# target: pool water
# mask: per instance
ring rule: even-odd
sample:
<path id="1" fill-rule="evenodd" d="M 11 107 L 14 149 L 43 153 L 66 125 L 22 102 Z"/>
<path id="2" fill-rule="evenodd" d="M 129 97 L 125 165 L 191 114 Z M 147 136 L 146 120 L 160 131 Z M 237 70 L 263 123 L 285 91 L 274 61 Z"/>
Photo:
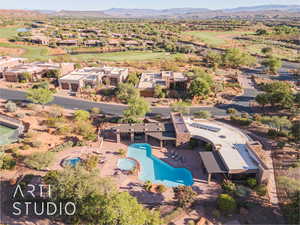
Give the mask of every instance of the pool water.
<path id="1" fill-rule="evenodd" d="M 152 155 L 152 149 L 149 144 L 141 143 L 136 143 L 138 144 L 133 144 L 128 147 L 128 157 L 131 157 L 139 161 L 141 166 L 141 169 L 139 177 L 142 181 L 151 181 L 152 183 L 165 185 L 169 187 L 175 187 L 181 185 L 191 186 L 193 183 L 193 178 L 191 173 L 188 169 L 182 168 L 175 168 L 163 161 L 159 159 Z"/>
<path id="2" fill-rule="evenodd" d="M 16 129 L 11 128 L 1 125 L 0 126 L 0 145 L 3 145 L 12 143 L 14 140 L 11 139 L 14 134 Z"/>
<path id="3" fill-rule="evenodd" d="M 126 170 L 130 171 L 134 169 L 136 165 L 136 162 L 130 159 L 126 158 L 124 159 L 119 159 L 117 164 L 118 168 L 122 170 Z"/>
<path id="4" fill-rule="evenodd" d="M 81 164 L 81 159 L 78 157 L 74 158 L 64 160 L 64 166 L 69 166 L 76 167 L 80 162 Z"/>

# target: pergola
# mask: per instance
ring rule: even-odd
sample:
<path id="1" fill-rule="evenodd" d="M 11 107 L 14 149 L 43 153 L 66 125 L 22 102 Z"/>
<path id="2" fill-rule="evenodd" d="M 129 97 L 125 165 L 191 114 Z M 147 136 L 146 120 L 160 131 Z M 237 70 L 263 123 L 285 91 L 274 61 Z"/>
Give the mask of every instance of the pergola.
<path id="1" fill-rule="evenodd" d="M 203 163 L 204 166 L 208 174 L 208 183 L 210 182 L 212 173 L 213 174 L 221 174 L 228 173 L 217 152 L 213 151 L 207 151 L 203 152 L 199 152 L 199 154 Z"/>

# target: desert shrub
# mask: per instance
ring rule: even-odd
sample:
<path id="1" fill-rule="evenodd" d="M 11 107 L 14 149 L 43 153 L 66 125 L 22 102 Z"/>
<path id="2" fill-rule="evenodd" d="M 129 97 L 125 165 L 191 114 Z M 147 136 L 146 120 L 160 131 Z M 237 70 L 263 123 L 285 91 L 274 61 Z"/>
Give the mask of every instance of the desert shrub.
<path id="1" fill-rule="evenodd" d="M 23 113 L 17 113 L 16 116 L 21 119 L 25 117 L 25 114 Z"/>
<path id="2" fill-rule="evenodd" d="M 11 155 L 5 154 L 1 156 L 0 157 L 0 169 L 10 170 L 14 169 L 16 165 L 16 161 Z"/>
<path id="3" fill-rule="evenodd" d="M 22 146 L 21 147 L 22 150 L 26 150 L 30 149 L 30 145 L 26 144 L 25 144 Z"/>
<path id="4" fill-rule="evenodd" d="M 249 118 L 245 118 L 233 115 L 229 118 L 233 121 L 233 122 L 239 125 L 243 126 L 247 126 L 251 125 L 253 121 Z"/>
<path id="5" fill-rule="evenodd" d="M 156 188 L 156 190 L 158 193 L 162 193 L 166 191 L 167 189 L 163 184 L 159 184 Z"/>
<path id="6" fill-rule="evenodd" d="M 280 148 L 284 148 L 286 144 L 287 143 L 281 141 L 277 143 L 277 147 Z"/>
<path id="7" fill-rule="evenodd" d="M 232 115 L 237 114 L 237 110 L 233 108 L 228 108 L 226 112 L 227 114 Z"/>
<path id="8" fill-rule="evenodd" d="M 49 151 L 54 152 L 58 152 L 62 151 L 67 148 L 73 147 L 74 145 L 75 144 L 71 141 L 68 141 L 64 143 L 56 146 Z"/>
<path id="9" fill-rule="evenodd" d="M 262 184 L 258 185 L 255 189 L 256 193 L 260 196 L 265 196 L 267 193 L 267 186 L 265 184 Z"/>
<path id="10" fill-rule="evenodd" d="M 54 153 L 52 152 L 47 152 L 45 153 L 35 153 L 26 157 L 24 161 L 25 165 L 30 168 L 38 170 L 42 170 L 47 168 L 53 161 L 54 157 Z"/>
<path id="11" fill-rule="evenodd" d="M 246 197 L 250 194 L 251 190 L 248 188 L 244 186 L 240 185 L 238 185 L 235 192 L 235 195 L 242 198 Z"/>
<path id="12" fill-rule="evenodd" d="M 147 180 L 144 184 L 144 189 L 147 191 L 151 191 L 152 186 L 152 182 L 148 180 L 148 182 Z"/>
<path id="13" fill-rule="evenodd" d="M 64 125 L 62 125 L 57 129 L 56 134 L 61 135 L 68 135 L 71 131 L 72 130 L 70 126 L 68 125 L 62 124 Z"/>
<path id="14" fill-rule="evenodd" d="M 88 111 L 82 110 L 76 110 L 74 113 L 74 119 L 77 121 L 85 121 L 89 119 L 90 117 L 90 113 Z"/>
<path id="15" fill-rule="evenodd" d="M 230 213 L 235 211 L 236 207 L 237 207 L 235 199 L 228 194 L 220 194 L 218 197 L 218 206 L 220 210 L 226 213 Z"/>
<path id="16" fill-rule="evenodd" d="M 207 119 L 211 118 L 212 115 L 211 114 L 209 111 L 201 110 L 199 111 L 194 113 L 194 115 L 196 118 L 200 118 Z"/>
<path id="17" fill-rule="evenodd" d="M 194 220 L 189 220 L 187 224 L 188 225 L 195 225 L 196 224 Z"/>
<path id="18" fill-rule="evenodd" d="M 179 186 L 173 188 L 174 194 L 176 196 L 174 196 L 177 201 L 178 206 L 181 207 L 186 208 L 190 207 L 193 202 L 194 202 L 197 195 L 197 193 L 193 190 L 191 186 Z"/>
<path id="19" fill-rule="evenodd" d="M 232 193 L 236 191 L 236 187 L 235 183 L 234 183 L 231 181 L 227 179 L 222 183 L 222 189 L 227 192 L 230 193 Z"/>
<path id="20" fill-rule="evenodd" d="M 215 218 L 220 218 L 221 214 L 219 210 L 218 209 L 214 209 L 212 212 L 212 216 Z"/>
<path id="21" fill-rule="evenodd" d="M 6 106 L 4 106 L 7 111 L 10 112 L 16 112 L 17 111 L 17 107 L 16 103 L 12 102 L 13 101 L 9 101 L 4 105 Z"/>
<path id="22" fill-rule="evenodd" d="M 246 181 L 247 185 L 251 188 L 254 188 L 257 184 L 257 180 L 254 178 L 248 178 Z"/>
<path id="23" fill-rule="evenodd" d="M 96 107 L 94 107 L 90 109 L 90 112 L 93 114 L 97 114 L 101 113 L 101 109 Z"/>
<path id="24" fill-rule="evenodd" d="M 82 121 L 77 121 L 75 126 L 74 131 L 75 133 L 84 137 L 84 139 L 93 141 L 96 140 L 97 136 L 95 132 L 95 129 L 91 123 L 86 121 L 80 120 Z"/>
<path id="25" fill-rule="evenodd" d="M 42 144 L 42 142 L 40 141 L 34 141 L 31 143 L 32 147 L 40 147 Z"/>
<path id="26" fill-rule="evenodd" d="M 126 155 L 126 151 L 123 149 L 118 149 L 118 154 L 123 157 Z"/>
<path id="27" fill-rule="evenodd" d="M 99 158 L 97 155 L 87 155 L 89 156 L 85 159 L 83 165 L 84 163 L 85 168 L 89 171 L 91 171 L 96 168 L 98 164 Z"/>

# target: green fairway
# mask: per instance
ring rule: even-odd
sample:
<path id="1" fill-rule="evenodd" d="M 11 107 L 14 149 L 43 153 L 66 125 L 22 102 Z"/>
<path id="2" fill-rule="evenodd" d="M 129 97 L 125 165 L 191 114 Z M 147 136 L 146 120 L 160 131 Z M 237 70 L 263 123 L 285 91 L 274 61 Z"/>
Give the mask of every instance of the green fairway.
<path id="1" fill-rule="evenodd" d="M 203 43 L 217 47 L 218 47 L 225 44 L 230 40 L 232 36 L 239 36 L 243 34 L 245 34 L 248 32 L 236 31 L 217 32 L 215 31 L 189 31 L 191 32 L 186 32 L 183 34 L 192 36 L 200 41 L 205 42 Z"/>
<path id="2" fill-rule="evenodd" d="M 163 52 L 154 52 L 148 51 L 144 52 L 140 51 L 129 51 L 125 52 L 119 52 L 109 53 L 89 54 L 85 54 L 73 55 L 70 57 L 82 60 L 94 60 L 113 61 L 134 61 L 153 60 L 172 59 L 182 54 L 170 54 Z"/>
<path id="3" fill-rule="evenodd" d="M 24 54 L 21 55 L 21 57 L 23 57 L 27 58 L 31 60 L 48 60 L 51 56 L 48 55 L 48 50 L 46 47 L 38 46 L 33 46 L 23 45 L 11 43 L 0 43 L 0 47 L 13 48 L 18 48 L 23 49 L 25 50 Z"/>
<path id="4" fill-rule="evenodd" d="M 17 31 L 18 28 L 21 28 L 19 27 L 3 27 L 5 28 L 0 28 L 0 38 L 10 39 L 11 38 L 16 36 L 18 32 Z"/>

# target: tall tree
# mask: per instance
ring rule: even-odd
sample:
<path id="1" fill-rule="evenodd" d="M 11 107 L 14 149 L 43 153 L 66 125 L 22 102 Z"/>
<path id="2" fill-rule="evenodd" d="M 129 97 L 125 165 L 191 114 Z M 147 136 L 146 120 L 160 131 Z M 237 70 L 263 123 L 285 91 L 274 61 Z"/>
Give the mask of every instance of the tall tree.
<path id="1" fill-rule="evenodd" d="M 53 93 L 48 89 L 39 88 L 37 89 L 30 89 L 27 91 L 26 98 L 34 103 L 45 105 L 48 103 L 49 103 L 54 100 Z"/>
<path id="2" fill-rule="evenodd" d="M 150 106 L 148 102 L 143 98 L 139 97 L 140 98 L 132 99 L 128 102 L 128 107 L 127 109 L 123 111 L 123 121 L 130 122 L 138 122 L 140 118 L 143 118 L 150 110 Z"/>

